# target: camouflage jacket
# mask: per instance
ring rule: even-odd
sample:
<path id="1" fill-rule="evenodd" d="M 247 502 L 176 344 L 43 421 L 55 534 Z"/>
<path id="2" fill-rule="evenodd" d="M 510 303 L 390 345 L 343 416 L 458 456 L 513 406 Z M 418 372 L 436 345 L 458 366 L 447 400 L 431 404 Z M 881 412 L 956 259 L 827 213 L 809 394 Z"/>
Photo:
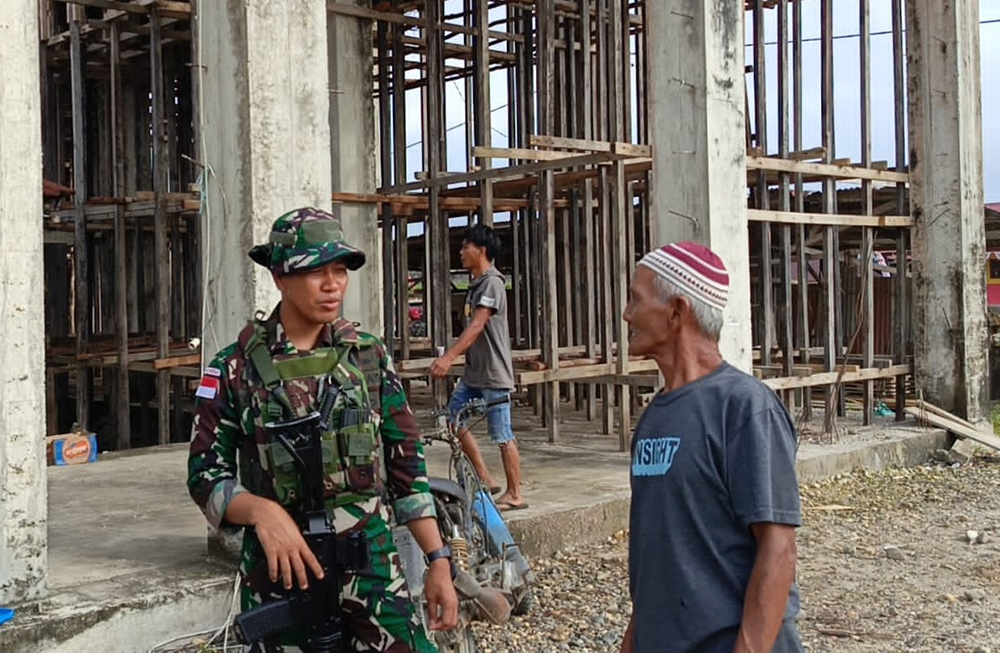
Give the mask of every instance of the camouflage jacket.
<path id="1" fill-rule="evenodd" d="M 374 440 L 366 452 L 357 450 L 352 441 L 351 450 L 328 458 L 324 442 L 325 484 L 327 509 L 339 534 L 362 528 L 369 517 L 382 509 L 382 497 L 389 497 L 397 524 L 436 515 L 428 483 L 420 432 L 384 344 L 373 335 L 356 331 L 352 323 L 341 319 L 323 328 L 316 350 L 301 353 L 286 338 L 278 317 L 280 305 L 259 327 L 275 365 L 313 356 L 320 351 L 352 352 L 341 359 L 341 370 L 370 396 Z M 211 524 L 220 529 L 240 528 L 228 523 L 224 517 L 230 501 L 240 493 L 249 491 L 291 507 L 294 495 L 279 476 L 284 461 L 276 459 L 264 433 L 264 424 L 289 415 L 275 417 L 269 407 L 267 390 L 254 364 L 246 355 L 247 336 L 254 332 L 253 324 L 242 332 L 239 340 L 218 353 L 205 371 L 196 406 L 188 465 L 188 490 Z M 296 418 L 317 410 L 319 390 L 323 382 L 335 382 L 330 374 L 287 380 L 283 384 Z M 357 363 L 358 352 L 374 347 L 380 373 L 366 381 Z M 260 551 L 253 530 L 248 528 L 244 543 L 244 568 L 252 566 Z M 343 408 L 339 398 L 333 424 L 340 424 Z"/>

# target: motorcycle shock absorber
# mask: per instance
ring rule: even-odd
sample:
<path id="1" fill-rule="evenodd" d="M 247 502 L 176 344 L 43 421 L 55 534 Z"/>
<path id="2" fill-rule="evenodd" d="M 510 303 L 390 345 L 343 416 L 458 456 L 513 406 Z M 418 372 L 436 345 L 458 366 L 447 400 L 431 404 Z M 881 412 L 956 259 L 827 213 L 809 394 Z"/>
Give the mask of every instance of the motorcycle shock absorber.
<path id="1" fill-rule="evenodd" d="M 457 525 L 453 525 L 451 537 L 449 539 L 449 544 L 452 554 L 452 559 L 455 565 L 460 569 L 467 572 L 469 571 L 469 550 L 467 541 L 460 535 Z"/>

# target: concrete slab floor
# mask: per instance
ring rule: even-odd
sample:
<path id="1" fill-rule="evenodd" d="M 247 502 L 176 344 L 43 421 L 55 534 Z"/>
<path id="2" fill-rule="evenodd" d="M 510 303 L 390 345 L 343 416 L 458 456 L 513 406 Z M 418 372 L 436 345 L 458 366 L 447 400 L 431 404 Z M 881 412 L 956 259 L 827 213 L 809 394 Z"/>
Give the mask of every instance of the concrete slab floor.
<path id="1" fill-rule="evenodd" d="M 0 650 L 74 650 L 60 647 L 30 648 L 27 643 L 45 637 L 61 642 L 124 610 L 140 611 L 182 600 L 213 604 L 212 610 L 201 609 L 202 621 L 210 626 L 224 621 L 227 595 L 232 583 L 233 565 L 221 563 L 207 556 L 205 520 L 188 496 L 185 485 L 186 443 L 117 454 L 105 454 L 98 463 L 72 467 L 48 468 L 50 497 L 49 550 L 49 599 L 36 609 L 22 609 L 15 621 L 0 629 Z M 524 494 L 531 507 L 508 514 L 511 528 L 529 555 L 545 555 L 574 544 L 602 539 L 627 526 L 628 504 L 628 454 L 617 451 L 617 437 L 599 435 L 599 422 L 589 423 L 582 414 L 565 410 L 562 442 L 549 445 L 545 431 L 529 408 L 517 407 L 515 426 L 522 454 Z M 800 472 L 806 481 L 865 465 L 916 464 L 946 440 L 944 433 L 910 425 L 858 430 L 860 437 L 849 436 L 835 446 L 804 443 L 800 449 Z M 472 430 L 478 435 L 487 463 L 499 480 L 503 478 L 498 448 L 488 441 L 482 424 Z M 442 443 L 427 447 L 428 466 L 432 475 L 446 475 L 449 449 Z M 418 408 L 418 417 L 424 426 L 430 425 L 427 413 Z M 53 630 L 57 621 L 64 621 L 64 634 Z"/>

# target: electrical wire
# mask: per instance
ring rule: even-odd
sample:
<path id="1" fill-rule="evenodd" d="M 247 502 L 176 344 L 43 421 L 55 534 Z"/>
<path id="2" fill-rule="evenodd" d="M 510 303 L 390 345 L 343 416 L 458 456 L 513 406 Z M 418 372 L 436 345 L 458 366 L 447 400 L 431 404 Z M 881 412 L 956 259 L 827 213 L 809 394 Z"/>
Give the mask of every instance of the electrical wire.
<path id="1" fill-rule="evenodd" d="M 228 642 L 230 629 L 233 617 L 235 616 L 237 600 L 240 586 L 240 573 L 236 572 L 229 607 L 224 622 L 219 626 L 170 638 L 159 643 L 148 649 L 147 653 L 153 653 L 167 645 L 184 640 L 192 640 L 200 636 L 212 634 L 204 643 L 211 646 L 220 636 L 224 634 L 223 651 L 228 650 L 229 646 Z"/>

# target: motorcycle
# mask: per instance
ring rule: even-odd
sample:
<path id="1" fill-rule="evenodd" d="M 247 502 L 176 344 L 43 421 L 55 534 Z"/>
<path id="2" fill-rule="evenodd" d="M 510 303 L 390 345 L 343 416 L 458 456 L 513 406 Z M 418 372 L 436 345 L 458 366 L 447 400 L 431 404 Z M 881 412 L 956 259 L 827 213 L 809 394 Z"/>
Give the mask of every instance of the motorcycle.
<path id="1" fill-rule="evenodd" d="M 521 616 L 529 613 L 534 601 L 531 585 L 533 574 L 494 501 L 488 487 L 484 486 L 462 449 L 456 425 L 451 423 L 445 410 L 432 411 L 437 427 L 424 435 L 425 445 L 442 442 L 451 448 L 448 478 L 430 477 L 429 482 L 437 513 L 437 519 L 442 538 L 450 546 L 456 571 L 455 585 L 460 601 L 458 626 L 450 631 L 432 633 L 440 653 L 475 653 L 477 648 L 469 626 L 472 621 L 483 620 L 496 624 L 504 623 L 513 614 Z M 392 533 L 402 561 L 406 579 L 422 619 L 427 623 L 426 602 L 423 596 L 423 581 L 426 565 L 422 552 L 406 528 L 397 526 Z M 488 403 L 481 399 L 473 399 L 460 409 L 455 423 L 465 426 L 471 417 L 484 418 L 488 409 L 501 402 Z"/>

